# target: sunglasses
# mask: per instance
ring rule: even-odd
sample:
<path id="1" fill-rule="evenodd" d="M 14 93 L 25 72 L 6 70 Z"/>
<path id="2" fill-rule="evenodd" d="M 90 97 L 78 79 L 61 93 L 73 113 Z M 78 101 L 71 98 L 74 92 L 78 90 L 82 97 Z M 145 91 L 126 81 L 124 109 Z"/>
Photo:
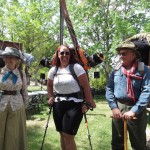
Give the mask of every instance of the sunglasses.
<path id="1" fill-rule="evenodd" d="M 66 51 L 62 51 L 61 53 L 60 51 L 60 55 L 65 55 L 63 54 L 67 55 L 70 55 L 70 52 L 68 51 L 64 52 Z"/>
<path id="2" fill-rule="evenodd" d="M 128 54 L 126 53 L 119 53 L 119 56 L 126 56 Z"/>
<path id="3" fill-rule="evenodd" d="M 130 54 L 134 52 L 132 51 L 128 51 L 126 52 L 120 52 L 119 55 L 120 56 L 124 57 L 129 55 Z"/>

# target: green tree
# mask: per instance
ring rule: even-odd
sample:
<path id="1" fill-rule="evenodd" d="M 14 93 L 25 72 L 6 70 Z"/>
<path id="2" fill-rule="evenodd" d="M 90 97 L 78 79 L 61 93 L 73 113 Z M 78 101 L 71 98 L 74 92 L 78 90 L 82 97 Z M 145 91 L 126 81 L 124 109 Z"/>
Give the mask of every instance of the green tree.
<path id="1" fill-rule="evenodd" d="M 123 40 L 140 32 L 149 32 L 150 28 L 150 18 L 149 14 L 150 10 L 150 2 L 146 0 L 135 1 L 129 0 L 116 0 L 118 1 L 110 0 L 66 0 L 68 11 L 76 33 L 78 41 L 81 47 L 85 49 L 90 56 L 94 53 L 101 52 L 105 55 L 105 61 L 103 66 L 104 74 L 104 78 L 106 78 L 106 83 L 108 79 L 110 71 L 112 70 L 111 63 L 111 58 L 116 54 L 115 49 L 118 43 Z M 51 57 L 59 44 L 59 28 L 60 26 L 59 1 L 51 0 L 52 1 L 46 0 L 1 0 L 0 5 L 0 26 L 1 24 L 0 34 L 1 40 L 9 40 L 23 43 L 23 48 L 26 52 L 30 53 L 35 56 L 35 61 L 31 69 L 32 74 L 38 76 L 38 70 L 42 68 L 39 66 L 39 62 L 42 58 L 47 56 Z M 64 42 L 72 45 L 72 42 L 68 31 L 66 25 L 64 27 Z"/>
<path id="2" fill-rule="evenodd" d="M 140 32 L 145 32 L 149 30 L 144 30 L 150 27 L 148 22 L 149 18 L 145 15 L 149 8 L 148 9 L 147 5 L 149 2 L 142 0 L 144 1 L 135 1 L 127 0 L 125 1 L 121 0 L 117 1 L 107 0 L 100 0 L 102 1 L 96 0 L 93 1 L 89 0 L 83 0 L 85 1 L 80 1 L 80 5 L 78 5 L 78 1 L 67 1 L 70 14 L 72 18 L 76 33 L 81 47 L 83 47 L 89 54 L 93 54 L 93 53 L 102 51 L 105 56 L 105 63 L 104 68 L 106 72 L 105 76 L 106 74 L 107 80 L 112 67 L 110 66 L 111 60 L 111 58 L 116 54 L 115 49 L 118 43 L 123 40 Z M 142 3 L 142 8 L 141 6 Z"/>

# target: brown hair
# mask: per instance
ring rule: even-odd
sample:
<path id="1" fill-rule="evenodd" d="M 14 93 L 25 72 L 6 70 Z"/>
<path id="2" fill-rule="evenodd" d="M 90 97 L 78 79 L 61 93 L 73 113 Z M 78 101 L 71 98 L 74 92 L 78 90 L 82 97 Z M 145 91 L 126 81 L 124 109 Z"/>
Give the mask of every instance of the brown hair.
<path id="1" fill-rule="evenodd" d="M 77 58 L 76 60 L 75 49 L 73 48 L 69 48 L 69 46 L 65 45 L 60 45 L 57 50 L 55 54 L 54 55 L 52 63 L 53 66 L 59 67 L 60 65 L 60 60 L 58 56 L 58 52 L 60 52 L 60 50 L 62 47 L 66 47 L 69 51 L 70 53 L 70 57 L 69 64 L 73 64 L 78 63 Z"/>

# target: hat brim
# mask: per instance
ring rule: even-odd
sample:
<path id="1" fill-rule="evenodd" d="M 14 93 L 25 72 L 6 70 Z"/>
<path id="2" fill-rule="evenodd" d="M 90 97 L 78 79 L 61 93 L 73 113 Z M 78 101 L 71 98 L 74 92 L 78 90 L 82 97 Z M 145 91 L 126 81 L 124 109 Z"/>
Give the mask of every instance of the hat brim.
<path id="1" fill-rule="evenodd" d="M 4 52 L 0 52 L 0 57 L 12 56 L 17 58 L 20 59 L 20 57 L 18 57 L 14 52 L 14 54 L 10 52 L 8 52 L 2 51 Z"/>
<path id="2" fill-rule="evenodd" d="M 123 49 L 127 50 L 131 50 L 135 51 L 135 48 L 124 47 L 120 47 L 115 49 L 118 51 L 119 51 Z"/>

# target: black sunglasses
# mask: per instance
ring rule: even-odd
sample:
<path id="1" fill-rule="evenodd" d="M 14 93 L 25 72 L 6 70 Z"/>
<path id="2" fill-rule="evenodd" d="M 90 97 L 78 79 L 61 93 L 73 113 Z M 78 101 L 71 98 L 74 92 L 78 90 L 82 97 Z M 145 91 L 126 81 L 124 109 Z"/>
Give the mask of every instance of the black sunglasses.
<path id="1" fill-rule="evenodd" d="M 128 54 L 124 52 L 122 53 L 118 53 L 120 57 L 121 56 L 126 56 Z"/>
<path id="2" fill-rule="evenodd" d="M 60 55 L 65 55 L 63 54 L 67 55 L 70 55 L 70 52 L 68 51 L 64 52 L 66 51 L 62 51 L 61 53 L 60 51 Z"/>

